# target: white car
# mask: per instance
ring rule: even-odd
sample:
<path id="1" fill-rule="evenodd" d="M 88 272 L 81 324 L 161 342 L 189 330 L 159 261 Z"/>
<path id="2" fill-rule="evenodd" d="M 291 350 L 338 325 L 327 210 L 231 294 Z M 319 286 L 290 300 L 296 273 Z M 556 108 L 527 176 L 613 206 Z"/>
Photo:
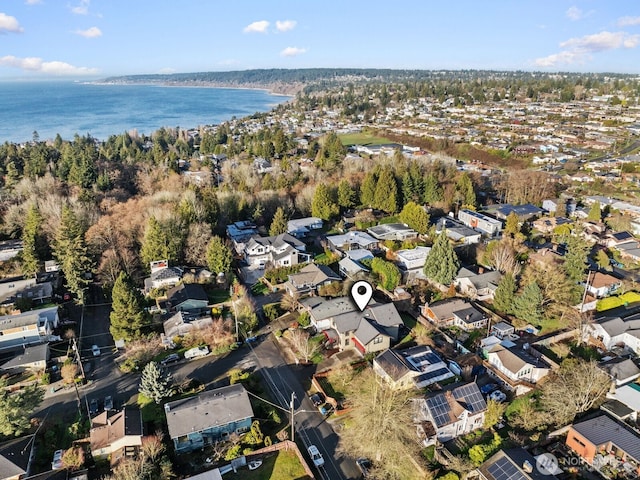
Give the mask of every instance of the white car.
<path id="1" fill-rule="evenodd" d="M 320 467 L 324 465 L 324 460 L 322 455 L 319 451 L 317 447 L 314 445 L 312 445 L 308 447 L 308 452 L 311 458 L 311 459 L 316 467 Z"/>
<path id="2" fill-rule="evenodd" d="M 53 470 L 60 469 L 63 467 L 62 457 L 64 452 L 63 450 L 56 450 L 54 453 L 52 461 L 51 466 Z"/>
<path id="3" fill-rule="evenodd" d="M 199 357 L 208 355 L 209 354 L 209 350 L 208 346 L 201 346 L 199 347 L 195 347 L 186 351 L 184 354 L 184 358 L 188 360 Z"/>
<path id="4" fill-rule="evenodd" d="M 91 349 L 94 357 L 100 356 L 101 354 L 100 348 L 96 345 L 92 345 Z"/>
<path id="5" fill-rule="evenodd" d="M 488 399 L 498 402 L 504 402 L 507 398 L 506 394 L 503 392 L 499 390 L 495 390 L 489 394 Z"/>

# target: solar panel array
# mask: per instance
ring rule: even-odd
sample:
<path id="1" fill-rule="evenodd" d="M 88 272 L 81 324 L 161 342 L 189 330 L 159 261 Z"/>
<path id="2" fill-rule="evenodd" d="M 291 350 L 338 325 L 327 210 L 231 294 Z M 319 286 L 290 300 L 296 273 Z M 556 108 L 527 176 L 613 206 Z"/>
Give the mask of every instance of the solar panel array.
<path id="1" fill-rule="evenodd" d="M 487 407 L 485 399 L 475 383 L 469 383 L 453 390 L 453 397 L 457 400 L 468 410 L 473 413 L 485 410 Z"/>
<path id="2" fill-rule="evenodd" d="M 413 380 L 417 383 L 423 382 L 437 378 L 451 372 L 448 369 L 443 367 L 420 375 Z"/>
<path id="3" fill-rule="evenodd" d="M 450 407 L 446 399 L 444 394 L 440 394 L 435 396 L 431 397 L 426 400 L 427 405 L 436 424 L 438 428 L 439 427 L 446 425 L 450 423 L 450 418 L 449 414 L 450 410 Z"/>
<path id="4" fill-rule="evenodd" d="M 488 466 L 487 470 L 491 475 L 494 480 L 527 480 L 527 477 L 506 457 L 500 458 L 492 464 Z"/>

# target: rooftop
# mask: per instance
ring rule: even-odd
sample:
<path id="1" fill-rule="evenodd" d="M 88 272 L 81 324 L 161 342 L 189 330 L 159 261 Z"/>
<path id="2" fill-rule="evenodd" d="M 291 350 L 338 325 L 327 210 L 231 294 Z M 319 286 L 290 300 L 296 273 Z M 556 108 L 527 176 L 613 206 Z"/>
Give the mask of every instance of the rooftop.
<path id="1" fill-rule="evenodd" d="M 597 446 L 606 445 L 610 442 L 623 451 L 637 462 L 640 462 L 640 435 L 629 427 L 617 421 L 605 414 L 574 424 L 572 428 L 591 443 Z"/>

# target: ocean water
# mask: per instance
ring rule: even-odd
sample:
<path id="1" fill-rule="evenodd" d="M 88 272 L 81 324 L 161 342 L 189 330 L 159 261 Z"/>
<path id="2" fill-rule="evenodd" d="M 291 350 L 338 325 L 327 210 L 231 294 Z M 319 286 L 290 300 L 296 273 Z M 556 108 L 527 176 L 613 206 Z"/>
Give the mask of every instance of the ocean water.
<path id="1" fill-rule="evenodd" d="M 88 134 L 101 140 L 105 140 L 111 135 L 136 129 L 139 133 L 150 134 L 162 127 L 194 128 L 200 125 L 218 124 L 234 117 L 240 118 L 259 112 L 266 112 L 278 104 L 287 101 L 289 97 L 274 95 L 262 90 L 144 85 L 109 85 L 62 81 L 58 82 L 0 82 L 0 143 L 32 140 L 33 132 L 37 131 L 41 140 L 52 139 L 59 133 L 64 140 L 71 140 L 76 133 L 80 135 Z"/>

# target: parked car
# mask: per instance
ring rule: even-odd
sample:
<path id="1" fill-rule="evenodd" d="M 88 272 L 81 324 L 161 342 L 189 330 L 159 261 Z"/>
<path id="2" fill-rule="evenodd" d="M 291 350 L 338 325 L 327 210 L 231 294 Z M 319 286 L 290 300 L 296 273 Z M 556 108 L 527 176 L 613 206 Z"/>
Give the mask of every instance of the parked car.
<path id="1" fill-rule="evenodd" d="M 485 395 L 487 395 L 496 390 L 500 387 L 495 383 L 489 383 L 485 385 L 483 385 L 480 389 L 481 393 Z"/>
<path id="2" fill-rule="evenodd" d="M 89 412 L 91 416 L 96 415 L 98 412 L 98 403 L 96 399 L 92 399 L 90 402 L 89 407 Z"/>
<path id="3" fill-rule="evenodd" d="M 160 363 L 164 366 L 169 364 L 174 363 L 180 360 L 180 358 L 179 354 L 175 353 L 171 353 L 171 354 L 164 358 Z"/>
<path id="4" fill-rule="evenodd" d="M 308 448 L 308 452 L 310 456 L 313 463 L 316 467 L 320 467 L 324 465 L 324 460 L 322 455 L 319 451 L 317 447 L 314 445 L 310 445 Z"/>
<path id="5" fill-rule="evenodd" d="M 113 402 L 113 398 L 110 394 L 109 396 L 106 396 L 104 400 L 104 410 L 112 410 L 114 407 Z"/>
<path id="6" fill-rule="evenodd" d="M 495 390 L 487 397 L 491 400 L 498 402 L 504 402 L 507 398 L 506 394 L 503 392 L 499 390 Z"/>
<path id="7" fill-rule="evenodd" d="M 54 453 L 51 465 L 52 470 L 61 469 L 63 466 L 62 458 L 64 451 L 64 450 L 56 450 Z"/>
<path id="8" fill-rule="evenodd" d="M 356 460 L 356 464 L 360 470 L 364 479 L 368 479 L 369 477 L 369 472 L 371 469 L 372 465 L 370 460 L 366 458 L 359 458 Z"/>
<path id="9" fill-rule="evenodd" d="M 186 351 L 184 354 L 185 359 L 190 359 L 188 360 L 195 358 L 208 355 L 209 353 L 209 348 L 206 346 L 202 346 L 198 347 L 195 347 Z"/>
<path id="10" fill-rule="evenodd" d="M 309 398 L 315 407 L 318 407 L 324 403 L 325 403 L 325 399 L 324 395 L 320 392 L 316 392 L 318 393 L 311 394 Z"/>
<path id="11" fill-rule="evenodd" d="M 94 357 L 100 356 L 101 354 L 100 348 L 96 345 L 92 345 L 91 349 Z"/>

